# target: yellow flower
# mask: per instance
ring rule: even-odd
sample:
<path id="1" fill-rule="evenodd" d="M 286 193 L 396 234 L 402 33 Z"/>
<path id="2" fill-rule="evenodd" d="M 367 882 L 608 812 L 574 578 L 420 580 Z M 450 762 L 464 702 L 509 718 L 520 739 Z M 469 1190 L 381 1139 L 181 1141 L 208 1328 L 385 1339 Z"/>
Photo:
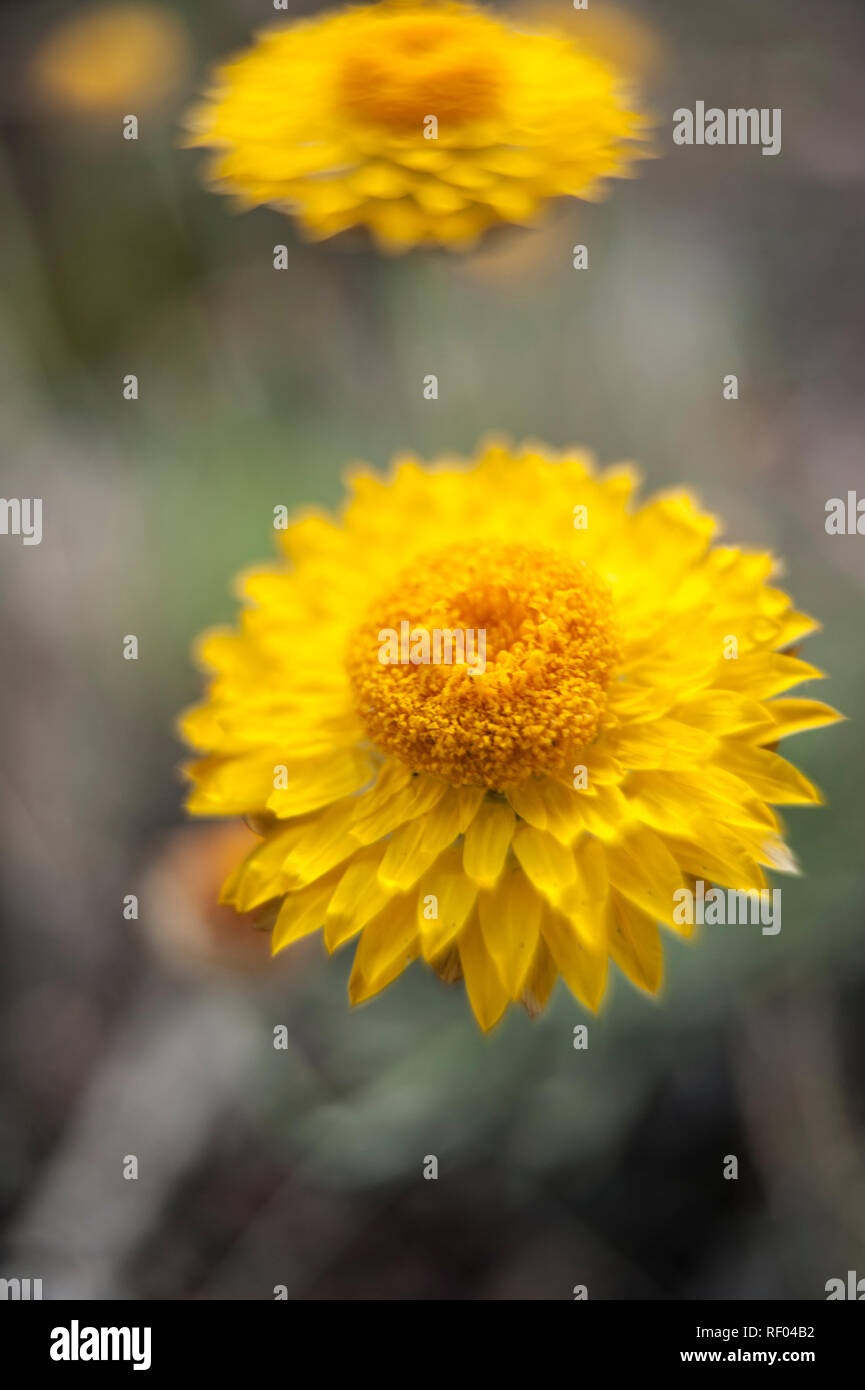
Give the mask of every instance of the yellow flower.
<path id="1" fill-rule="evenodd" d="M 287 563 L 246 575 L 240 588 L 249 603 L 239 629 L 205 635 L 199 656 L 213 675 L 207 700 L 183 719 L 185 739 L 207 756 L 189 766 L 194 815 L 248 815 L 263 839 L 223 887 L 224 898 L 243 913 L 270 903 L 274 953 L 321 927 L 329 951 L 358 937 L 349 995 L 357 1003 L 385 988 L 418 955 L 448 981 L 462 977 L 480 1026 L 492 1028 L 511 999 L 542 1010 L 559 973 L 582 1003 L 595 1010 L 604 994 L 608 956 L 643 990 L 657 992 L 663 966 L 658 924 L 678 930 L 675 895 L 700 880 L 742 891 L 764 889 L 763 867 L 796 871 L 773 804 L 819 802 L 818 791 L 773 749 L 781 737 L 840 717 L 820 702 L 784 696 L 792 686 L 821 674 L 788 649 L 817 626 L 772 584 L 773 556 L 711 545 L 717 524 L 683 491 L 636 503 L 634 471 L 624 465 L 599 474 L 585 453 L 551 456 L 529 445 L 515 454 L 492 441 L 471 464 L 446 457 L 428 471 L 412 458 L 398 460 L 389 481 L 360 470 L 341 520 L 309 514 L 282 532 Z M 422 659 L 426 632 L 430 661 L 400 664 L 390 643 L 407 632 Z"/>
<path id="2" fill-rule="evenodd" d="M 89 116 L 134 114 L 159 106 L 177 91 L 189 65 L 190 54 L 186 29 L 178 16 L 162 6 L 122 3 L 86 9 L 52 30 L 34 58 L 31 75 L 37 92 L 61 109 Z"/>
<path id="3" fill-rule="evenodd" d="M 386 3 L 338 12 L 262 34 L 251 49 L 218 71 L 213 89 L 190 117 L 189 144 L 216 148 L 209 172 L 218 190 L 235 194 L 244 208 L 268 203 L 296 215 L 306 235 L 319 240 L 356 226 L 368 227 L 382 248 L 399 251 L 420 243 L 457 247 L 468 245 L 496 222 L 534 223 L 548 199 L 564 196 L 598 198 L 604 178 L 626 175 L 646 122 L 626 107 L 614 69 L 562 36 L 522 31 L 503 19 L 451 0 L 392 0 Z"/>

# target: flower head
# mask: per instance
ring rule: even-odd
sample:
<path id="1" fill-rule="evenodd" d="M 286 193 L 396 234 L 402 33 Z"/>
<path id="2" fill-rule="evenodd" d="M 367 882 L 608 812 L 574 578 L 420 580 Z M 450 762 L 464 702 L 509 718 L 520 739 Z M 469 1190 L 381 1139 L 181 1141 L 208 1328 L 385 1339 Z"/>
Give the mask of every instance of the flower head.
<path id="1" fill-rule="evenodd" d="M 496 222 L 534 223 L 548 199 L 565 196 L 598 197 L 603 179 L 625 175 L 644 130 L 644 120 L 626 107 L 614 69 L 564 36 L 522 31 L 505 20 L 455 0 L 387 0 L 380 4 L 334 13 L 261 34 L 253 47 L 217 72 L 214 87 L 190 117 L 188 143 L 216 149 L 209 172 L 218 190 L 235 194 L 244 208 L 267 203 L 296 215 L 307 235 L 321 239 L 356 226 L 368 227 L 381 246 L 394 251 L 423 243 L 456 247 L 468 245 Z"/>
<path id="2" fill-rule="evenodd" d="M 559 974 L 588 1008 L 600 1004 L 610 957 L 638 987 L 657 992 L 663 967 L 658 924 L 680 931 L 675 896 L 701 880 L 745 892 L 765 888 L 764 868 L 794 869 L 774 804 L 819 802 L 818 791 L 773 749 L 782 737 L 839 717 L 821 702 L 784 697 L 789 688 L 821 674 L 789 649 L 816 626 L 773 583 L 773 556 L 712 545 L 717 525 L 684 491 L 637 503 L 635 473 L 625 466 L 597 473 L 589 456 L 488 443 L 472 463 L 447 458 L 428 471 L 411 457 L 398 461 L 389 480 L 358 472 L 342 519 L 308 514 L 283 532 L 284 563 L 243 578 L 247 607 L 238 630 L 205 635 L 199 655 L 213 673 L 208 698 L 182 721 L 186 739 L 207 755 L 189 766 L 193 814 L 250 816 L 263 838 L 225 884 L 224 897 L 241 912 L 270 905 L 274 952 L 322 927 L 329 951 L 358 938 L 350 987 L 353 1003 L 379 992 L 420 955 L 447 981 L 462 977 L 481 1027 L 493 1027 L 511 999 L 541 1010 Z"/>
<path id="3" fill-rule="evenodd" d="M 119 116 L 128 111 L 151 110 L 173 97 L 182 82 L 191 59 L 186 27 L 176 14 L 161 5 L 118 3 L 87 8 L 51 30 L 33 59 L 32 76 L 38 93 L 59 108 L 86 116 Z"/>

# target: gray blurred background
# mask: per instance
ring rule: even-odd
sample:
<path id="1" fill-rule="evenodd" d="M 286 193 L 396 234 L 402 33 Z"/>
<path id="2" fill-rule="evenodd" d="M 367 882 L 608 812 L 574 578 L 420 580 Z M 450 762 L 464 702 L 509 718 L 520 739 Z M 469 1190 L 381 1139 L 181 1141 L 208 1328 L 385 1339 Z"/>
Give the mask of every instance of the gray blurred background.
<path id="1" fill-rule="evenodd" d="M 162 5 L 161 51 L 136 77 L 135 94 L 84 112 L 74 93 L 47 90 L 39 56 L 60 25 L 94 7 L 25 0 L 2 7 L 0 394 L 3 495 L 44 498 L 43 544 L 0 537 L 3 935 L 0 1138 L 5 1242 L 0 1275 L 43 1278 L 45 1298 L 269 1299 L 278 1284 L 293 1298 L 562 1299 L 584 1283 L 591 1298 L 823 1298 L 826 1280 L 865 1268 L 865 972 L 862 700 L 865 537 L 826 536 L 825 500 L 864 488 L 865 12 L 857 0 L 666 0 L 624 8 L 590 0 L 597 42 L 618 45 L 659 122 L 659 158 L 597 205 L 558 206 L 539 231 L 502 230 L 468 258 L 429 253 L 382 260 L 360 238 L 310 247 L 271 209 L 239 216 L 200 185 L 202 154 L 177 149 L 178 120 L 214 61 L 240 47 L 274 12 L 265 0 Z M 539 1021 L 515 1010 L 488 1039 L 478 1034 L 463 995 L 417 965 L 369 1007 L 347 1010 L 348 952 L 329 961 L 317 938 L 270 964 L 266 940 L 212 909 L 213 892 L 244 831 L 185 825 L 173 718 L 201 689 L 188 649 L 199 628 L 232 618 L 234 571 L 271 555 L 273 505 L 337 504 L 342 466 L 359 457 L 382 466 L 396 449 L 469 451 L 490 428 L 641 463 L 649 488 L 687 482 L 726 523 L 727 539 L 780 552 L 796 602 L 824 622 L 804 653 L 833 677 L 815 691 L 850 715 L 850 723 L 794 738 L 788 752 L 825 791 L 828 805 L 785 815 L 804 877 L 784 880 L 780 936 L 729 927 L 688 946 L 666 934 L 666 987 L 655 1002 L 616 977 L 601 1016 L 590 1022 L 562 985 Z M 696 102 L 783 108 L 783 149 L 673 147 L 672 111 Z M 562 0 L 545 8 L 573 29 L 583 18 Z M 120 117 L 139 113 L 140 140 L 121 139 Z M 139 635 L 140 660 L 122 660 L 123 635 Z M 589 1050 L 573 1050 L 573 1026 L 589 1021 Z M 574 243 L 589 245 L 590 270 L 572 269 Z M 424 374 L 439 375 L 440 400 L 423 400 Z M 140 400 L 121 398 L 125 374 L 139 375 Z M 722 399 L 725 374 L 739 375 L 740 400 Z M 288 270 L 272 269 L 274 244 L 288 244 Z M 139 921 L 123 920 L 122 901 L 140 895 Z M 721 1178 L 727 1154 L 739 1156 L 739 1181 Z M 438 1182 L 421 1178 L 427 1154 L 439 1156 Z M 123 1179 L 125 1156 L 138 1157 L 138 1181 Z"/>

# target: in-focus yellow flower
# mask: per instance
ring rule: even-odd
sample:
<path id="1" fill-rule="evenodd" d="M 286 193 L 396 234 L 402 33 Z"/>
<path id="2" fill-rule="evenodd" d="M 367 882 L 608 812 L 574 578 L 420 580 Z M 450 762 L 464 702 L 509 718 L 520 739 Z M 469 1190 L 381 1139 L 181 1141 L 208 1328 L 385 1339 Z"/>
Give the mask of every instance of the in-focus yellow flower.
<path id="1" fill-rule="evenodd" d="M 625 175 L 645 133 L 645 119 L 628 109 L 615 69 L 562 36 L 524 31 L 501 18 L 451 0 L 392 0 L 386 3 L 334 13 L 261 34 L 253 48 L 219 70 L 212 91 L 190 116 L 189 144 L 216 148 L 209 173 L 219 191 L 235 194 L 244 209 L 266 203 L 295 214 L 309 237 L 325 238 L 356 226 L 366 226 L 383 248 L 399 251 L 420 243 L 462 248 L 498 222 L 534 224 L 548 199 L 567 196 L 597 199 L 604 179 Z"/>
<path id="2" fill-rule="evenodd" d="M 60 109 L 91 116 L 136 114 L 157 107 L 174 95 L 179 88 L 189 65 L 190 51 L 186 28 L 175 13 L 159 5 L 121 3 L 86 8 L 51 31 L 35 56 L 31 70 L 35 92 Z"/>
<path id="3" fill-rule="evenodd" d="M 773 556 L 711 545 L 717 524 L 683 491 L 636 503 L 634 470 L 622 465 L 598 475 L 589 456 L 487 443 L 472 464 L 447 457 L 428 471 L 412 458 L 399 459 L 389 481 L 359 470 L 341 520 L 310 514 L 283 532 L 286 564 L 246 575 L 240 589 L 249 602 L 239 630 L 206 634 L 199 655 L 213 675 L 207 700 L 183 719 L 185 739 L 208 756 L 190 765 L 192 813 L 249 816 L 264 838 L 225 884 L 224 897 L 241 912 L 271 903 L 274 952 L 322 927 L 329 951 L 358 938 L 349 990 L 354 1003 L 378 993 L 420 955 L 447 981 L 462 977 L 480 1026 L 492 1028 L 511 999 L 542 1010 L 559 973 L 582 1003 L 595 1010 L 605 990 L 608 956 L 643 990 L 658 991 L 663 963 L 658 923 L 677 930 L 675 894 L 701 880 L 741 891 L 764 889 L 764 867 L 795 871 L 774 804 L 818 802 L 819 792 L 773 749 L 780 737 L 839 718 L 823 703 L 784 696 L 791 687 L 821 674 L 788 649 L 816 627 L 772 582 Z M 409 631 L 422 659 L 426 631 L 430 664 L 382 661 L 391 635 Z M 435 663 L 435 632 L 475 633 L 462 661 Z"/>

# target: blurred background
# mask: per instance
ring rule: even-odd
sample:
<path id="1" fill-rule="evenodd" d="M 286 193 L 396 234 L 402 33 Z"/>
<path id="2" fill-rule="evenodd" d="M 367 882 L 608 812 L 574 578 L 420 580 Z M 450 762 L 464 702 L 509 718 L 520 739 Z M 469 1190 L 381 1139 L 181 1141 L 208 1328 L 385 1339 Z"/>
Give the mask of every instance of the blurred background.
<path id="1" fill-rule="evenodd" d="M 567 1299 L 583 1283 L 592 1299 L 823 1298 L 827 1279 L 865 1270 L 865 893 L 862 699 L 865 538 L 825 535 L 826 499 L 864 494 L 865 12 L 858 0 L 728 0 L 722 5 L 545 2 L 544 14 L 616 56 L 658 117 L 660 157 L 600 204 L 557 207 L 538 231 L 502 230 L 465 258 L 430 252 L 383 260 L 360 237 L 310 247 L 271 209 L 240 215 L 201 186 L 202 154 L 178 149 L 179 119 L 215 62 L 276 17 L 266 0 L 109 6 L 21 0 L 0 11 L 2 494 L 45 499 L 42 545 L 0 537 L 3 942 L 1 1276 L 42 1277 L 45 1298 L 270 1299 L 277 1284 L 293 1299 Z M 270 962 L 267 939 L 212 907 L 217 884 L 249 833 L 242 827 L 185 823 L 173 718 L 202 689 L 188 652 L 199 628 L 232 618 L 234 571 L 271 556 L 273 505 L 338 504 L 343 465 L 360 457 L 382 467 L 395 450 L 468 450 L 490 429 L 640 462 L 649 488 L 687 482 L 725 522 L 728 540 L 777 550 L 798 603 L 824 622 L 805 654 L 833 677 L 819 689 L 851 722 L 795 739 L 790 755 L 825 789 L 828 806 L 786 814 L 804 877 L 784 880 L 781 935 L 729 927 L 688 946 L 666 934 L 666 987 L 654 1002 L 617 976 L 599 1019 L 587 1019 L 562 984 L 537 1022 L 514 1010 L 488 1039 L 478 1034 L 463 995 L 417 965 L 367 1008 L 347 1009 L 348 952 L 329 960 L 317 938 Z M 696 102 L 783 109 L 783 149 L 674 147 L 672 111 Z M 121 118 L 139 115 L 139 141 L 122 139 Z M 139 636 L 139 661 L 122 660 L 124 635 Z M 575 243 L 589 246 L 589 271 L 572 269 Z M 739 401 L 722 399 L 725 374 L 739 375 Z M 574 1051 L 573 1028 L 589 1022 L 589 1050 Z M 739 1156 L 739 1181 L 722 1180 L 725 1155 Z M 440 399 L 423 400 L 425 374 L 438 374 Z M 140 399 L 123 400 L 123 377 L 138 375 Z M 288 269 L 273 270 L 273 245 L 288 245 Z M 123 899 L 139 895 L 139 920 L 124 920 Z M 424 1156 L 435 1154 L 439 1181 L 423 1181 Z M 125 1156 L 138 1157 L 138 1181 L 123 1179 Z"/>

